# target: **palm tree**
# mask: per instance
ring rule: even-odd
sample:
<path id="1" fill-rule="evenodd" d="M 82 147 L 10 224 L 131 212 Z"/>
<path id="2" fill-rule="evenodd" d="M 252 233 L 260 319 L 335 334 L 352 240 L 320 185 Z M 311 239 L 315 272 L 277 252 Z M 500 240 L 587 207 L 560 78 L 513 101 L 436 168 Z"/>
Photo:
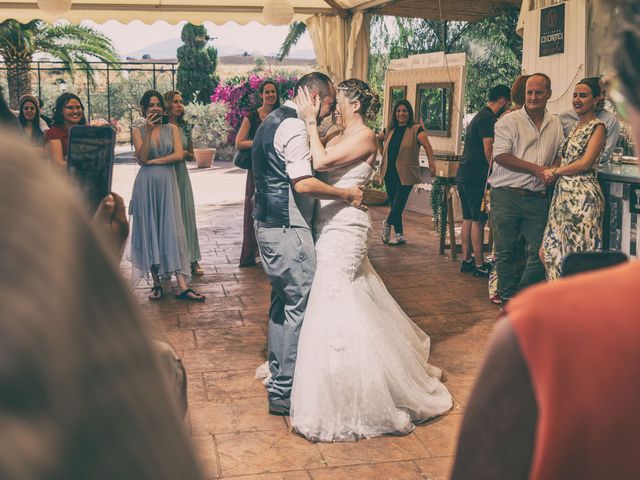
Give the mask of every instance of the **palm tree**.
<path id="1" fill-rule="evenodd" d="M 78 64 L 83 65 L 88 71 L 91 79 L 93 71 L 89 62 L 93 59 L 97 59 L 107 62 L 117 62 L 119 58 L 109 38 L 101 33 L 91 28 L 79 25 L 63 24 L 52 25 L 40 20 L 35 20 L 22 24 L 15 20 L 6 20 L 0 24 L 0 54 L 3 58 L 7 69 L 10 102 L 11 108 L 17 108 L 19 97 L 23 94 L 32 92 L 30 69 L 30 65 L 36 53 L 46 53 L 60 60 L 73 75 Z"/>
<path id="2" fill-rule="evenodd" d="M 297 43 L 307 30 L 306 23 L 299 21 L 291 22 L 288 34 L 280 48 L 277 58 L 280 62 L 290 54 L 291 48 Z"/>

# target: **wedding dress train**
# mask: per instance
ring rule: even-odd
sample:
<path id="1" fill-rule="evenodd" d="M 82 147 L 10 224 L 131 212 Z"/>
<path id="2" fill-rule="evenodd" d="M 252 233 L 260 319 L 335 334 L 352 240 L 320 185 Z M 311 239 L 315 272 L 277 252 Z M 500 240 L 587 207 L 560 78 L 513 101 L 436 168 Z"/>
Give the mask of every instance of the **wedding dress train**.
<path id="1" fill-rule="evenodd" d="M 339 201 L 322 200 L 318 204 L 315 221 L 317 268 L 300 335 L 291 402 L 291 423 L 294 430 L 312 441 L 348 441 L 388 434 L 406 434 L 411 432 L 416 424 L 447 412 L 452 406 L 451 395 L 439 379 L 442 371 L 428 364 L 431 340 L 410 319 L 395 301 L 370 263 L 367 255 L 371 233 L 370 214 Z M 373 171 L 367 163 L 357 162 L 319 175 L 320 180 L 337 187 L 347 187 L 366 183 Z"/>

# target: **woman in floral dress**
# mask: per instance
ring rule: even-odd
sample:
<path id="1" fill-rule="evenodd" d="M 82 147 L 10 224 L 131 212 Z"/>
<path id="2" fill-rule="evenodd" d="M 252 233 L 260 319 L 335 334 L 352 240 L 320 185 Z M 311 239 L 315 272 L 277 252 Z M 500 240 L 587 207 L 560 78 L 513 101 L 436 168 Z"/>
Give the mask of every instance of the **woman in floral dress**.
<path id="1" fill-rule="evenodd" d="M 605 145 L 606 131 L 604 123 L 596 118 L 594 109 L 602 93 L 599 83 L 586 78 L 576 85 L 573 95 L 573 108 L 580 118 L 563 145 L 560 165 L 544 170 L 545 181 L 557 179 L 541 250 L 541 258 L 546 269 L 548 281 L 557 280 L 561 275 L 561 266 L 566 255 L 573 252 L 585 252 L 596 251 L 601 248 L 602 234 L 602 220 L 605 203 L 603 193 L 597 179 L 597 166 L 599 157 Z"/>

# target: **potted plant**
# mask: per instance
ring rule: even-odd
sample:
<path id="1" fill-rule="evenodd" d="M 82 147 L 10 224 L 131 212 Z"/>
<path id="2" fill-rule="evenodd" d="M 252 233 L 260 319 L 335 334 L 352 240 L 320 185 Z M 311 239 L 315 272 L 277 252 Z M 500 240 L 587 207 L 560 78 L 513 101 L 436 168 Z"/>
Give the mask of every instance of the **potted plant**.
<path id="1" fill-rule="evenodd" d="M 188 123 L 193 126 L 192 141 L 194 148 L 194 155 L 198 168 L 207 168 L 211 167 L 216 151 L 227 146 L 228 128 L 225 117 L 227 113 L 227 109 L 225 105 L 219 104 L 205 104 L 191 103 L 185 107 L 185 118 Z"/>

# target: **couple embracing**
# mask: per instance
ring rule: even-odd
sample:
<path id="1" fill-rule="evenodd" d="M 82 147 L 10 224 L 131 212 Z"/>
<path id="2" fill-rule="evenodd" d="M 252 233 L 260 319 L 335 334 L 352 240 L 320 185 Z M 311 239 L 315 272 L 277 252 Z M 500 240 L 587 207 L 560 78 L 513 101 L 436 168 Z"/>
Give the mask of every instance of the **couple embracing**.
<path id="1" fill-rule="evenodd" d="M 291 425 L 296 432 L 313 441 L 348 441 L 388 434 L 408 434 L 417 424 L 449 411 L 453 399 L 442 383 L 442 371 L 428 363 L 430 341 L 396 303 L 371 265 L 367 256 L 372 229 L 370 216 L 363 205 L 365 185 L 372 175 L 378 147 L 375 135 L 365 124 L 365 118 L 375 114 L 379 105 L 377 97 L 364 82 L 356 79 L 345 80 L 335 87 L 326 75 L 315 72 L 303 76 L 296 85 L 294 98 L 270 114 L 258 129 L 252 146 L 253 170 L 256 186 L 255 227 L 262 262 L 272 286 L 268 339 L 268 364 L 270 376 L 266 383 L 270 414 L 291 416 Z M 318 123 L 334 111 L 343 132 L 324 145 L 318 131 Z"/>

